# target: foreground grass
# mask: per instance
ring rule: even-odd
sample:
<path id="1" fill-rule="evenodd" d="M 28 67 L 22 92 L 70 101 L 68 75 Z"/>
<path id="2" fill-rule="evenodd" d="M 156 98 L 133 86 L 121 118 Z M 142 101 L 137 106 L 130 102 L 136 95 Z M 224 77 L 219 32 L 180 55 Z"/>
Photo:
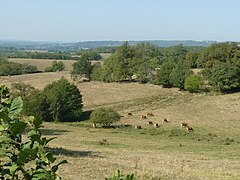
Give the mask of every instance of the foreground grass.
<path id="1" fill-rule="evenodd" d="M 206 129 L 200 129 L 190 133 L 183 129 L 170 124 L 163 125 L 159 128 L 147 127 L 140 130 L 136 130 L 132 127 L 112 129 L 93 128 L 87 123 L 82 123 L 62 124 L 46 123 L 43 133 L 48 136 L 57 136 L 58 138 L 51 143 L 51 147 L 55 154 L 68 160 L 69 164 L 62 167 L 60 171 L 64 179 L 104 179 L 104 177 L 109 176 L 118 168 L 125 172 L 135 172 L 139 179 L 197 179 L 235 179 L 240 176 L 238 169 L 240 168 L 240 154 L 239 150 L 240 146 L 240 140 L 237 135 L 233 138 L 220 134 L 212 134 L 210 130 Z"/>

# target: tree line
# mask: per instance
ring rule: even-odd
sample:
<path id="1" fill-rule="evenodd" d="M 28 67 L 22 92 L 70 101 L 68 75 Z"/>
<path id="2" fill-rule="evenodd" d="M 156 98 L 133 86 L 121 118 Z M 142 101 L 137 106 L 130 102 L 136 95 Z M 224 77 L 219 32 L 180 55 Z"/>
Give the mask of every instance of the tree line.
<path id="1" fill-rule="evenodd" d="M 97 60 L 101 59 L 101 54 L 100 56 L 99 52 L 92 50 L 84 50 L 77 52 L 72 53 L 68 52 L 34 52 L 26 51 L 14 50 L 16 51 L 5 52 L 1 52 L 8 58 L 18 58 L 37 59 L 47 59 L 66 60 L 78 60 L 80 56 L 87 54 L 87 55 L 90 59 L 91 60 Z"/>
<path id="2" fill-rule="evenodd" d="M 132 46 L 131 47 L 126 41 L 122 46 L 118 47 L 114 53 L 102 63 L 91 64 L 90 60 L 83 57 L 73 64 L 73 71 L 71 72 L 73 76 L 83 76 L 93 80 L 108 82 L 113 82 L 136 81 L 142 83 L 150 83 L 160 85 L 168 88 L 173 87 L 177 87 L 183 90 L 187 90 L 191 92 L 212 91 L 216 91 L 226 93 L 240 91 L 240 48 L 236 42 L 214 44 L 207 48 L 187 48 L 181 45 L 168 48 L 159 48 L 152 44 L 146 43 L 142 43 Z M 200 68 L 200 73 L 194 73 L 194 69 L 198 69 Z"/>
<path id="3" fill-rule="evenodd" d="M 8 61 L 7 59 L 3 58 L 0 57 L 0 76 L 17 75 L 33 73 L 39 72 L 38 71 L 37 67 L 29 64 L 22 64 Z"/>

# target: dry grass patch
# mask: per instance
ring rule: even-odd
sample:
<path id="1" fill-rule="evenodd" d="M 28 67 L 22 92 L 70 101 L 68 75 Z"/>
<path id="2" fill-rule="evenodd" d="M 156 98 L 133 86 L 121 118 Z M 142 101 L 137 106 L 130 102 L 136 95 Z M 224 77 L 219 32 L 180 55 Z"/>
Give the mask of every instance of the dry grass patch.
<path id="1" fill-rule="evenodd" d="M 51 66 L 53 61 L 63 62 L 65 66 L 65 70 L 68 71 L 72 70 L 72 64 L 77 61 L 73 60 L 62 60 L 46 59 L 34 59 L 18 58 L 10 58 L 8 59 L 10 62 L 21 63 L 21 64 L 25 63 L 36 66 L 37 67 L 39 71 L 44 71 L 46 67 L 47 67 Z"/>

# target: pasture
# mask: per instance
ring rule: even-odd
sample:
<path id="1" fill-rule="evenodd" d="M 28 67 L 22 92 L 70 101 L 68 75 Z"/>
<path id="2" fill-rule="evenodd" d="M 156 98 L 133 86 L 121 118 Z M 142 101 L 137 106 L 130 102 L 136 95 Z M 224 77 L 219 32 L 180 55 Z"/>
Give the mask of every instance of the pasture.
<path id="1" fill-rule="evenodd" d="M 120 169 L 123 173 L 132 172 L 137 174 L 138 179 L 151 179 L 155 180 L 160 179 L 239 179 L 240 175 L 240 137 L 239 133 L 240 127 L 240 93 L 224 95 L 202 94 L 191 94 L 187 92 L 178 91 L 178 89 L 165 89 L 155 85 L 132 83 L 116 83 L 86 82 L 77 84 L 82 93 L 85 113 L 89 112 L 100 107 L 114 107 L 122 116 L 120 122 L 116 124 L 119 128 L 102 129 L 98 127 L 93 129 L 90 121 L 82 121 L 74 123 L 44 123 L 43 134 L 48 137 L 58 137 L 50 143 L 50 147 L 57 156 L 61 159 L 67 159 L 69 163 L 60 167 L 59 174 L 65 179 L 102 179 L 113 174 L 116 169 Z M 21 82 L 29 83 L 37 88 L 41 89 L 47 84 L 63 76 L 70 80 L 70 75 L 66 72 L 62 73 L 44 73 L 19 76 L 5 77 L 1 79 L 1 83 L 9 85 L 14 82 L 23 81 Z M 180 126 L 182 122 L 187 122 L 195 131 L 189 132 Z M 155 116 L 147 116 L 147 120 L 140 117 L 146 115 L 149 111 Z M 149 125 L 148 121 L 159 124 L 159 128 Z M 134 125 L 140 125 L 143 129 L 135 129 Z M 166 118 L 169 122 L 162 122 Z M 133 115 L 127 115 L 130 111 Z"/>
<path id="2" fill-rule="evenodd" d="M 26 63 L 32 65 L 37 66 L 38 70 L 40 71 L 44 71 L 46 67 L 47 67 L 51 66 L 53 61 L 59 61 L 63 62 L 65 66 L 65 70 L 68 71 L 72 70 L 72 64 L 77 61 L 71 60 L 61 60 L 45 59 L 34 59 L 18 58 L 10 58 L 8 59 L 10 62 L 21 63 L 21 64 Z"/>

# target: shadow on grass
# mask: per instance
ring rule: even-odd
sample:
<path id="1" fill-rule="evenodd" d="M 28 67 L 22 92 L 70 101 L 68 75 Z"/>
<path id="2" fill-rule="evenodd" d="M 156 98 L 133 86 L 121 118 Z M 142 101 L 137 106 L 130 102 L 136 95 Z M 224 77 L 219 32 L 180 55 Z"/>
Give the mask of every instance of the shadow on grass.
<path id="1" fill-rule="evenodd" d="M 40 129 L 42 133 L 42 135 L 61 135 L 67 132 L 70 132 L 68 130 L 64 130 L 52 129 Z"/>
<path id="2" fill-rule="evenodd" d="M 87 151 L 78 151 L 70 150 L 63 148 L 48 148 L 50 147 L 46 148 L 51 151 L 54 155 L 58 156 L 61 155 L 71 157 L 96 157 L 100 158 L 98 157 L 104 157 L 102 156 L 101 156 L 99 152 Z"/>
<path id="3" fill-rule="evenodd" d="M 90 116 L 92 112 L 92 110 L 88 110 L 90 111 L 85 111 L 81 114 L 81 118 L 80 116 L 81 121 L 89 120 L 90 118 Z"/>

